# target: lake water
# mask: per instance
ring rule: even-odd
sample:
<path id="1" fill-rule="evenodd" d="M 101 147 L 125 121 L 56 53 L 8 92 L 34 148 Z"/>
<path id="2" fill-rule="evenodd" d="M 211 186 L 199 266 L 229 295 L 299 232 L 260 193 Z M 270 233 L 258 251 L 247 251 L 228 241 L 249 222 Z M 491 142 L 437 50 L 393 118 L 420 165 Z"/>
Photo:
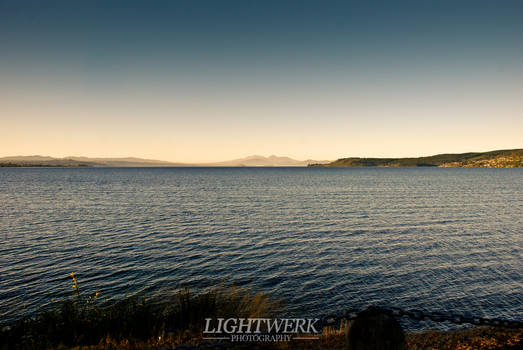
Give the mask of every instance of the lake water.
<path id="1" fill-rule="evenodd" d="M 183 287 L 198 289 L 225 283 L 234 283 L 257 290 L 270 291 L 286 300 L 290 313 L 311 317 L 348 308 L 359 308 L 372 304 L 439 311 L 450 311 L 475 316 L 523 319 L 523 169 L 447 168 L 77 168 L 0 168 L 0 311 L 5 319 L 32 312 L 40 306 L 73 293 L 69 273 L 77 272 L 81 289 L 87 293 L 100 291 L 105 300 L 135 293 L 151 293 Z"/>

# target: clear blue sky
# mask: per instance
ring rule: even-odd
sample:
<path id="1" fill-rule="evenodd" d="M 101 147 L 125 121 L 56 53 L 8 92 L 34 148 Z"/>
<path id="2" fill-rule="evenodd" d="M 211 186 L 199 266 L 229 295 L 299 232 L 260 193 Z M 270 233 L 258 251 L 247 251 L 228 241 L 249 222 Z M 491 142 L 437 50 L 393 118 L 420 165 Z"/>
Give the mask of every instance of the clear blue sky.
<path id="1" fill-rule="evenodd" d="M 285 155 L 300 159 L 334 159 L 347 156 L 416 156 L 447 152 L 461 152 L 523 147 L 523 1 L 514 1 L 262 1 L 4 1 L 0 2 L 0 156 L 39 154 L 55 156 L 79 155 L 94 156 L 132 156 L 190 162 L 227 160 L 252 154 Z"/>

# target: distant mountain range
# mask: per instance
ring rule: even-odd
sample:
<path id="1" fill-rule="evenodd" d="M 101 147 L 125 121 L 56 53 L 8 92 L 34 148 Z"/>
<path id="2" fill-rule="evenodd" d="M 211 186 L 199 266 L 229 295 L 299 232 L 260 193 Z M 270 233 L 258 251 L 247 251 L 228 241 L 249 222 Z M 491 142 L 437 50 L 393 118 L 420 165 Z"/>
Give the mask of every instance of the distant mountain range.
<path id="1" fill-rule="evenodd" d="M 283 157 L 272 155 L 268 157 L 258 155 L 254 155 L 243 158 L 236 159 L 229 161 L 213 163 L 201 164 L 199 165 L 216 166 L 307 166 L 311 164 L 321 163 L 322 164 L 330 163 L 329 160 L 318 161 L 312 160 L 307 160 L 301 161 L 297 160 L 287 157 Z"/>
<path id="2" fill-rule="evenodd" d="M 499 150 L 487 152 L 476 152 L 456 154 L 440 154 L 432 156 L 413 158 L 361 158 L 357 157 L 343 158 L 337 160 L 326 164 L 311 164 L 311 166 L 344 167 L 366 167 L 370 166 L 387 167 L 411 167 L 428 166 L 451 167 L 523 167 L 523 149 L 513 149 L 509 150 Z"/>
<path id="3" fill-rule="evenodd" d="M 306 166 L 310 164 L 324 164 L 331 161 L 304 160 L 304 161 L 295 160 L 288 157 L 281 157 L 273 155 L 267 157 L 256 155 L 228 161 L 209 163 L 179 163 L 131 157 L 121 158 L 99 158 L 81 157 L 73 156 L 61 158 L 56 158 L 45 156 L 33 155 L 35 156 L 17 156 L 0 158 L 0 167 L 186 167 L 197 166 L 201 167 L 210 166 L 236 167 L 243 166 L 257 167 L 294 166 Z"/>
<path id="4" fill-rule="evenodd" d="M 440 154 L 426 157 L 408 158 L 363 158 L 357 157 L 341 158 L 335 161 L 327 161 L 307 160 L 301 161 L 286 157 L 272 155 L 268 157 L 255 155 L 228 161 L 208 163 L 179 163 L 131 157 L 121 158 L 96 158 L 72 156 L 63 158 L 57 158 L 36 155 L 32 156 L 17 156 L 0 158 L 0 167 L 206 167 L 239 167 L 244 166 L 248 167 L 309 166 L 342 167 L 366 167 L 370 166 L 385 167 L 411 167 L 428 166 L 451 167 L 523 167 L 523 149 L 513 149 L 511 150 L 501 150 L 486 152 L 476 152 L 456 154 Z"/>

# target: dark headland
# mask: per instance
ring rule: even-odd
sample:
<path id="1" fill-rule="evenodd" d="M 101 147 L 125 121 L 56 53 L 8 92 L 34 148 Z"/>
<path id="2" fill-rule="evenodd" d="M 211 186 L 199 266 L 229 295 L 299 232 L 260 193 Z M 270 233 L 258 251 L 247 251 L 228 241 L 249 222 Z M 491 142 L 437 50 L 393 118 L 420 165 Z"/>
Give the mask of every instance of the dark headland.
<path id="1" fill-rule="evenodd" d="M 505 167 L 510 168 L 519 167 L 523 167 L 523 149 L 513 149 L 509 150 L 499 150 L 487 152 L 476 152 L 456 154 L 440 154 L 431 156 L 412 158 L 361 158 L 357 157 L 341 158 L 335 161 L 325 164 L 311 164 L 308 166 L 341 167 L 421 167 L 425 166 L 432 167 Z"/>

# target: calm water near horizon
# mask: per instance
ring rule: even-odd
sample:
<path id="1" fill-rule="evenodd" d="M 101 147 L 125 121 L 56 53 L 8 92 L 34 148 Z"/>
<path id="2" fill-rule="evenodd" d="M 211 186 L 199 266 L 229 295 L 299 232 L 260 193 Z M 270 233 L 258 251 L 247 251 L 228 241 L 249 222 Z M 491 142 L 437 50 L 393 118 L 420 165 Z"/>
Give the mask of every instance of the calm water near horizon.
<path id="1" fill-rule="evenodd" d="M 0 311 L 5 319 L 32 312 L 54 299 L 72 295 L 70 272 L 77 272 L 81 289 L 87 293 L 98 291 L 105 300 L 135 293 L 153 293 L 184 287 L 197 289 L 229 283 L 274 293 L 286 300 L 290 313 L 310 317 L 344 309 L 374 304 L 439 311 L 450 311 L 474 316 L 523 319 L 523 169 L 447 168 L 2 168 L 0 172 Z"/>

